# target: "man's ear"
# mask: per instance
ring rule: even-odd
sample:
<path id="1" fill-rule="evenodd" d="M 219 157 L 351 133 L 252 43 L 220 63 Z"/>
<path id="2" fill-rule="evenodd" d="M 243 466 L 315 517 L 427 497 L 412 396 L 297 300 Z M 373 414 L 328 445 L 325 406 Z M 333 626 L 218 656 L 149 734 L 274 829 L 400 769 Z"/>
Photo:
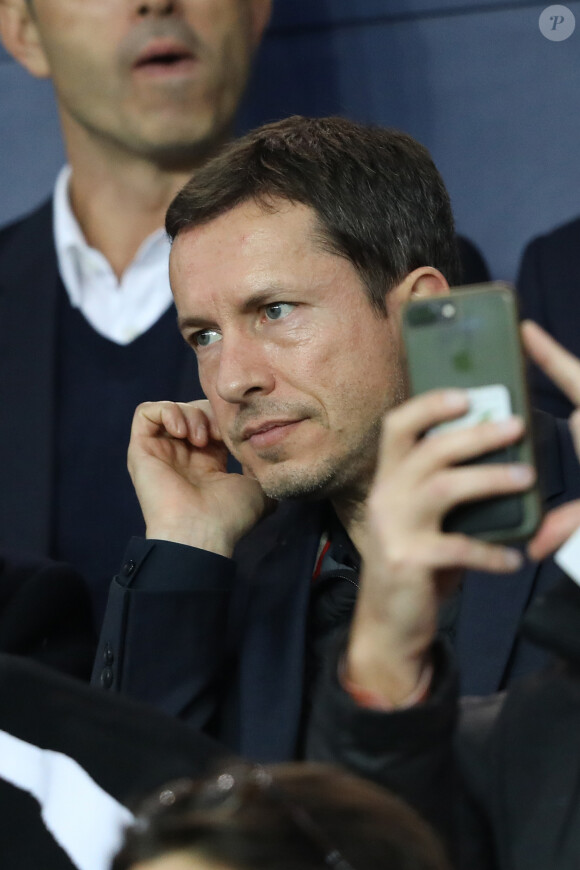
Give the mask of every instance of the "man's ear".
<path id="1" fill-rule="evenodd" d="M 407 278 L 410 279 L 409 295 L 409 299 L 418 299 L 426 297 L 441 295 L 446 295 L 450 292 L 448 282 L 441 272 L 433 267 L 422 267 L 413 271 Z"/>
<path id="2" fill-rule="evenodd" d="M 50 68 L 41 41 L 32 6 L 31 0 L 0 0 L 0 37 L 5 48 L 12 56 L 34 76 L 38 78 L 50 78 Z"/>
<path id="3" fill-rule="evenodd" d="M 400 312 L 405 303 L 411 300 L 440 295 L 445 295 L 449 293 L 449 285 L 446 279 L 440 271 L 433 267 L 424 266 L 414 270 L 410 273 L 397 285 L 388 291 L 386 297 L 387 312 L 391 314 Z"/>
<path id="4" fill-rule="evenodd" d="M 251 15 L 251 28 L 254 47 L 258 46 L 262 38 L 264 31 L 268 24 L 272 13 L 272 0 L 251 0 L 250 17 Z"/>

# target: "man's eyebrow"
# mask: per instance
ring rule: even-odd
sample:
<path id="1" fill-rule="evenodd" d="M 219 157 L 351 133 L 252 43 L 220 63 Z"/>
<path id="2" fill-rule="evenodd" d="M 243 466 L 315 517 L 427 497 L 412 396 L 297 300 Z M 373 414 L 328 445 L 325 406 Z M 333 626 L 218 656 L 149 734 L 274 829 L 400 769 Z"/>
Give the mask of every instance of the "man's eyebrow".
<path id="1" fill-rule="evenodd" d="M 239 311 L 243 314 L 254 311 L 265 305 L 282 298 L 291 297 L 292 295 L 287 288 L 280 285 L 272 285 L 255 292 L 246 298 L 240 306 Z M 191 329 L 210 329 L 217 328 L 217 325 L 201 317 L 191 316 L 185 316 L 177 320 L 178 327 L 181 332 Z"/>
<path id="2" fill-rule="evenodd" d="M 207 321 L 196 317 L 191 316 L 189 317 L 178 318 L 177 324 L 180 332 L 183 332 L 190 329 L 196 329 L 213 328 L 209 326 Z"/>
<path id="3" fill-rule="evenodd" d="M 267 304 L 274 302 L 283 297 L 288 299 L 291 294 L 289 294 L 288 288 L 278 285 L 273 284 L 261 290 L 255 292 L 245 299 L 241 307 L 241 312 L 246 313 L 257 309 Z"/>

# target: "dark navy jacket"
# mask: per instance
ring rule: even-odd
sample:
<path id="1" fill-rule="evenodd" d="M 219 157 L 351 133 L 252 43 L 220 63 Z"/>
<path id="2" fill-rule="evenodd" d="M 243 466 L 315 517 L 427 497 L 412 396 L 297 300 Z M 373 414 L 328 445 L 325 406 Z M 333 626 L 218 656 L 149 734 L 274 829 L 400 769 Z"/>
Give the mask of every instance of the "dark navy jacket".
<path id="1" fill-rule="evenodd" d="M 265 760 L 284 760 L 298 755 L 304 686 L 304 666 L 308 609 L 312 576 L 324 515 L 320 505 L 284 504 L 243 540 L 233 560 L 178 544 L 136 539 L 130 545 L 122 570 L 113 581 L 93 677 L 97 684 L 147 701 L 217 736 L 242 755 Z M 461 597 L 455 642 L 464 694 L 491 694 L 517 677 L 535 671 L 545 663 L 545 653 L 517 636 L 521 617 L 531 599 L 552 586 L 562 575 L 551 559 L 539 564 L 530 563 L 512 576 L 470 572 L 466 576 Z M 538 451 L 542 463 L 544 500 L 546 509 L 580 495 L 580 471 L 565 423 L 540 414 L 537 429 Z"/>
<path id="2" fill-rule="evenodd" d="M 580 217 L 544 235 L 540 236 L 530 242 L 524 251 L 517 281 L 522 316 L 531 318 L 542 326 L 555 338 L 576 355 L 580 357 Z M 557 416 L 568 417 L 572 409 L 571 403 L 545 375 L 535 366 L 530 366 L 532 405 Z"/>

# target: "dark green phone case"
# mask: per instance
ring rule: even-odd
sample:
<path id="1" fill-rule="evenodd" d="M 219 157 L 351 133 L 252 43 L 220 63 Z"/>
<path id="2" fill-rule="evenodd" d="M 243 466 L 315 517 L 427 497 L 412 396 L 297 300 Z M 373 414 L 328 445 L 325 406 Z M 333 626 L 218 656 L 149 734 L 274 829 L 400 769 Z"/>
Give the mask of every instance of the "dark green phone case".
<path id="1" fill-rule="evenodd" d="M 477 462 L 508 462 L 519 461 L 535 464 L 534 449 L 524 362 L 519 333 L 516 296 L 510 285 L 499 282 L 470 286 L 452 290 L 449 296 L 438 296 L 411 302 L 406 306 L 403 316 L 403 335 L 406 348 L 409 383 L 411 395 L 442 387 L 465 388 L 504 384 L 509 392 L 512 412 L 526 420 L 526 435 L 517 445 L 482 456 Z M 450 512 L 443 525 L 446 530 L 457 531 L 491 541 L 525 540 L 534 533 L 541 519 L 541 500 L 536 486 L 525 493 L 488 499 L 462 505 Z"/>

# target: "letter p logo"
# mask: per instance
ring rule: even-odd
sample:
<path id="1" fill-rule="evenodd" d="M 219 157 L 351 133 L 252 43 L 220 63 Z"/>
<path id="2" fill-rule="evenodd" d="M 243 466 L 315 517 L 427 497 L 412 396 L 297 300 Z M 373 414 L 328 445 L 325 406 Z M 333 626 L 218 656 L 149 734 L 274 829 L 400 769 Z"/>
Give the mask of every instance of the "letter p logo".
<path id="1" fill-rule="evenodd" d="M 543 10 L 539 18 L 539 28 L 543 36 L 552 41 L 564 41 L 574 32 L 575 26 L 575 17 L 572 11 L 568 7 L 561 5 L 552 5 Z"/>

